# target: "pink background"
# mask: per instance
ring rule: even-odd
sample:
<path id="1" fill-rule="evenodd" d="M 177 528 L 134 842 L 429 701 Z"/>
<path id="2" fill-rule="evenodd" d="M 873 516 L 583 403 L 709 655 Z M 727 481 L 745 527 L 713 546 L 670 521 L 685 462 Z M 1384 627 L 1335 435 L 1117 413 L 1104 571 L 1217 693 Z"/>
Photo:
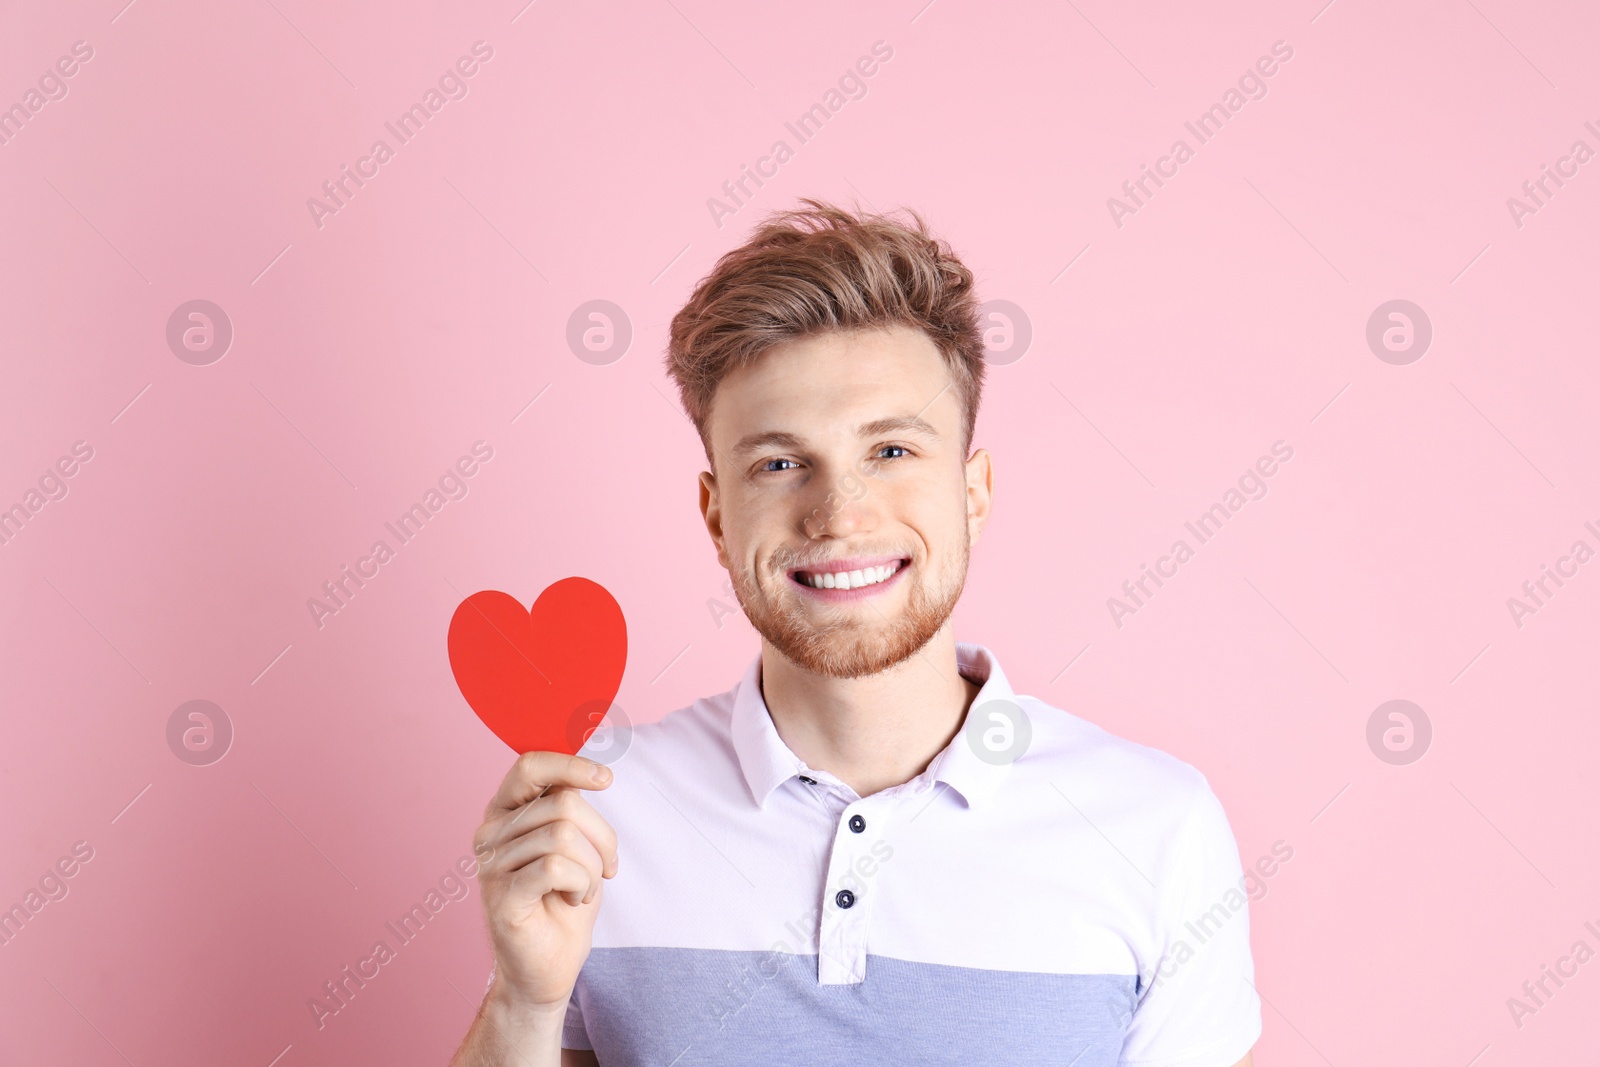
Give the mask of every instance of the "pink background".
<path id="1" fill-rule="evenodd" d="M 1505 603 L 1600 521 L 1593 321 L 1600 162 L 1590 162 L 1519 228 L 1505 202 L 1600 124 L 1594 7 L 1576 1 L 1188 5 L 887 3 L 400 4 L 75 0 L 0 12 L 0 103 L 10 104 L 79 39 L 95 54 L 0 151 L 0 507 L 14 504 L 80 439 L 95 454 L 0 552 L 5 730 L 0 772 L 0 904 L 16 903 L 80 839 L 95 855 L 0 953 L 0 1063 L 442 1063 L 465 1029 L 490 965 L 475 894 L 449 906 L 320 1031 L 307 1005 L 458 859 L 511 753 L 471 716 L 447 668 L 444 627 L 462 595 L 492 586 L 529 601 L 552 580 L 581 573 L 612 589 L 630 620 L 630 661 L 618 702 L 639 722 L 730 686 L 758 645 L 741 615 L 714 621 L 723 580 L 693 503 L 701 454 L 659 364 L 668 321 L 695 281 L 762 214 L 806 194 L 923 211 L 979 273 L 983 294 L 1024 308 L 1034 336 L 1022 358 L 994 366 L 977 437 L 997 458 L 998 506 L 957 615 L 957 636 L 993 647 L 1018 688 L 1197 765 L 1225 802 L 1247 865 L 1281 839 L 1295 850 L 1251 912 L 1268 1064 L 1576 1062 L 1600 1009 L 1600 962 L 1590 962 L 1519 1028 L 1505 1002 L 1600 922 L 1593 814 L 1600 563 L 1590 562 L 1519 628 Z M 481 438 L 495 458 L 321 630 L 305 604 Z M 321 229 L 305 205 L 479 39 L 494 58 Z M 1121 628 L 1105 603 L 1279 439 L 1295 456 Z M 1105 204 L 1210 105 L 1280 39 L 1294 50 L 1266 87 L 1119 228 Z M 167 718 L 193 698 L 220 704 L 237 733 L 224 760 L 192 767 L 167 748 Z M 190 366 L 164 340 L 173 309 L 199 297 L 225 309 L 236 335 L 220 362 Z M 1424 759 L 1395 767 L 1367 747 L 1367 718 L 1391 698 L 1422 706 L 1435 732 Z M 567 348 L 568 315 L 594 298 L 625 308 L 635 337 L 620 361 L 592 366 Z M 1423 359 L 1391 366 L 1366 345 L 1367 317 L 1392 298 L 1420 304 L 1435 332 Z M 894 54 L 808 145 L 783 129 L 881 39 Z M 720 229 L 705 202 L 782 137 L 796 156 Z"/>

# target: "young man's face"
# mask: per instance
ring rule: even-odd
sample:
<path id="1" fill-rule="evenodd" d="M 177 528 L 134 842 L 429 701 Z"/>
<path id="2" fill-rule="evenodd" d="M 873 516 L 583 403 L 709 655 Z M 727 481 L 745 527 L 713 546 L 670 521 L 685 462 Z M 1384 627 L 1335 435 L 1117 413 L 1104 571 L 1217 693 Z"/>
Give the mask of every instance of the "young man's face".
<path id="1" fill-rule="evenodd" d="M 717 472 L 701 474 L 701 508 L 748 619 L 771 644 L 803 669 L 834 677 L 855 677 L 885 670 L 919 651 L 945 624 L 963 588 L 970 546 L 976 544 L 989 510 L 993 482 L 987 451 L 962 456 L 962 409 L 945 361 L 922 331 L 898 326 L 882 330 L 820 333 L 772 347 L 718 384 L 708 428 Z"/>

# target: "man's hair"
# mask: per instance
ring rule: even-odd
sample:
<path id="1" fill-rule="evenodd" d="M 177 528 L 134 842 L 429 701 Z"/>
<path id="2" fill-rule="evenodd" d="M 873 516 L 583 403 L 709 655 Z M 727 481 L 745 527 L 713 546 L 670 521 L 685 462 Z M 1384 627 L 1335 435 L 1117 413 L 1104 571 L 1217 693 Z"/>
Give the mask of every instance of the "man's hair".
<path id="1" fill-rule="evenodd" d="M 755 360 L 768 347 L 819 332 L 904 326 L 919 329 L 934 342 L 945 361 L 963 414 L 963 458 L 971 443 L 985 370 L 984 349 L 973 276 L 946 242 L 931 235 L 918 213 L 908 210 L 909 225 L 883 214 L 854 212 L 808 197 L 798 209 L 770 214 L 743 245 L 723 255 L 672 320 L 666 364 L 713 467 L 708 425 L 714 391 L 728 373 Z"/>

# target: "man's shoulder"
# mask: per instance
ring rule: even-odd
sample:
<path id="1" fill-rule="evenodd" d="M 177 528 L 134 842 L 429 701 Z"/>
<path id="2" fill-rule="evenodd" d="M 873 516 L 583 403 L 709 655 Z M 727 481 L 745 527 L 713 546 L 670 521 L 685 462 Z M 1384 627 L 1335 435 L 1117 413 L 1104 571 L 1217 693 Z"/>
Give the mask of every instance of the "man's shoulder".
<path id="1" fill-rule="evenodd" d="M 1027 713 L 1034 736 L 1027 753 L 1018 761 L 1019 767 L 1028 765 L 1037 775 L 1050 780 L 1060 791 L 1080 794 L 1097 804 L 1108 803 L 1153 814 L 1159 811 L 1180 820 L 1211 799 L 1211 788 L 1205 775 L 1197 767 L 1166 751 L 1116 734 L 1091 721 L 1034 696 L 1017 695 L 1014 699 Z"/>
<path id="2" fill-rule="evenodd" d="M 729 736 L 736 686 L 716 694 L 697 698 L 689 704 L 673 709 L 654 721 L 633 727 L 633 741 L 643 753 L 675 750 L 725 740 Z"/>
<path id="3" fill-rule="evenodd" d="M 599 731 L 579 753 L 606 762 L 623 777 L 693 771 L 701 777 L 710 766 L 726 763 L 732 756 L 730 729 L 736 686 L 721 693 L 696 699 L 667 713 L 656 721 L 623 725 L 602 738 Z"/>

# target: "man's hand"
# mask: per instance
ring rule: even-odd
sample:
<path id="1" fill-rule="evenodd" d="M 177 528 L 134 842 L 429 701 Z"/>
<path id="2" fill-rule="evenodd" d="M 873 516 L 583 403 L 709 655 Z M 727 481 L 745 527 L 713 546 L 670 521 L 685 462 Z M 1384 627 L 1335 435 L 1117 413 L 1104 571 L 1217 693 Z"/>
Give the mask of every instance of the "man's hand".
<path id="1" fill-rule="evenodd" d="M 500 785 L 473 839 L 476 852 L 493 851 L 478 877 L 496 963 L 496 986 L 525 1008 L 565 1007 L 588 952 L 604 879 L 615 875 L 617 868 L 616 834 L 579 791 L 606 788 L 613 779 L 609 768 L 586 759 L 553 752 L 531 752 L 518 758 Z"/>
<path id="2" fill-rule="evenodd" d="M 559 1056 L 560 1023 L 580 970 L 589 953 L 604 879 L 615 876 L 618 864 L 615 833 L 579 790 L 608 788 L 613 778 L 610 769 L 587 759 L 554 752 L 531 752 L 518 757 L 489 804 L 473 840 L 474 852 L 490 857 L 480 863 L 478 878 L 496 965 L 493 987 L 453 1063 L 525 1062 L 525 1056 L 553 1065 Z"/>

